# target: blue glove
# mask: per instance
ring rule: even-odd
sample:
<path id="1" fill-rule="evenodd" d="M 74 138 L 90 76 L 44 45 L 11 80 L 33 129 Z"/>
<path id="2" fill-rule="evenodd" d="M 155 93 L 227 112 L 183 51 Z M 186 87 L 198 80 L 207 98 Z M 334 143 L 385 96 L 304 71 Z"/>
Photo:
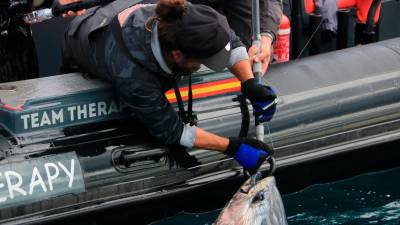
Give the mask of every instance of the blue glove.
<path id="1" fill-rule="evenodd" d="M 243 168 L 252 174 L 256 173 L 259 168 L 265 160 L 272 156 L 274 152 L 271 147 L 270 147 L 261 141 L 255 139 L 249 138 L 229 138 L 229 143 L 228 147 L 224 153 L 228 155 L 233 157 Z"/>
<path id="2" fill-rule="evenodd" d="M 277 97 L 274 90 L 271 87 L 258 84 L 254 78 L 252 78 L 243 83 L 241 89 L 244 96 L 250 100 L 252 104 L 253 108 L 253 112 L 254 116 L 258 118 L 259 122 L 264 123 L 262 122 L 267 122 L 271 120 L 276 111 L 276 99 Z"/>

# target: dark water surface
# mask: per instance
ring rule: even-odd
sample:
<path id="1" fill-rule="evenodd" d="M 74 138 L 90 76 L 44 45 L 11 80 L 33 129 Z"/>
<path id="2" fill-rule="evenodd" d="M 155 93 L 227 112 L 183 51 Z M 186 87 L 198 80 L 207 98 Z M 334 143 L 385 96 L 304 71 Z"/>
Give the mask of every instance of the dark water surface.
<path id="1" fill-rule="evenodd" d="M 365 174 L 348 179 L 320 185 L 313 185 L 301 191 L 291 194 L 283 196 L 283 200 L 288 218 L 289 225 L 312 225 L 331 224 L 360 225 L 369 224 L 400 225 L 400 167 L 394 169 L 378 172 Z M 174 217 L 168 218 L 151 225 L 211 225 L 219 214 L 220 210 L 199 214 L 180 213 Z"/>

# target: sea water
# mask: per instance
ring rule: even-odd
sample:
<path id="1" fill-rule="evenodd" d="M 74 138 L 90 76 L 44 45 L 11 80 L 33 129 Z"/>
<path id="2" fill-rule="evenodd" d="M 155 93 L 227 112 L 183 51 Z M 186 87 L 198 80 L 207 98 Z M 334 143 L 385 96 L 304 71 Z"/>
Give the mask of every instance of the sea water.
<path id="1" fill-rule="evenodd" d="M 329 225 L 333 224 L 354 225 L 366 225 L 370 224 L 385 225 L 400 225 L 400 167 L 394 169 L 360 175 L 349 179 L 337 181 L 332 183 L 313 185 L 301 191 L 283 196 L 283 200 L 285 207 L 289 225 Z M 211 225 L 219 214 L 220 210 L 199 214 L 181 213 L 173 217 L 165 219 L 153 224 L 156 225 Z"/>

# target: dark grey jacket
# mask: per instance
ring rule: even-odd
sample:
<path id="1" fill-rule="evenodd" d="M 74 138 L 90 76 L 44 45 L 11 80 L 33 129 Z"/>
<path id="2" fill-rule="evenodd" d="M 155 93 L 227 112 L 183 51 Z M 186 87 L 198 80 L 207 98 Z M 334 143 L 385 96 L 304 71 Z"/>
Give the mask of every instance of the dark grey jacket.
<path id="1" fill-rule="evenodd" d="M 101 77 L 113 83 L 117 93 L 130 107 L 138 119 L 159 142 L 166 144 L 180 144 L 189 147 L 193 144 L 193 129 L 184 125 L 181 119 L 165 97 L 164 93 L 173 86 L 171 76 L 164 71 L 156 59 L 151 44 L 152 32 L 146 29 L 144 25 L 148 18 L 154 15 L 155 5 L 147 5 L 136 10 L 130 15 L 122 28 L 122 36 L 134 62 L 125 54 L 117 44 L 108 26 L 99 26 L 110 21 L 113 16 L 104 16 L 105 8 L 113 9 L 122 7 L 113 7 L 107 6 L 92 12 L 92 16 L 86 17 L 86 19 L 78 18 L 72 22 L 65 36 L 65 55 L 69 60 L 78 65 L 85 71 Z M 238 37 L 231 31 L 231 49 L 243 49 L 246 56 L 246 52 Z M 93 30 L 92 27 L 101 27 Z"/>
<path id="2" fill-rule="evenodd" d="M 251 26 L 252 4 L 252 0 L 188 0 L 193 3 L 197 3 L 209 5 L 217 10 L 226 16 L 230 26 L 241 39 L 241 40 L 248 48 L 251 44 L 251 33 L 252 31 Z M 260 25 L 261 33 L 270 33 L 274 37 L 276 37 L 279 28 L 282 11 L 282 6 L 280 0 L 260 0 Z"/>

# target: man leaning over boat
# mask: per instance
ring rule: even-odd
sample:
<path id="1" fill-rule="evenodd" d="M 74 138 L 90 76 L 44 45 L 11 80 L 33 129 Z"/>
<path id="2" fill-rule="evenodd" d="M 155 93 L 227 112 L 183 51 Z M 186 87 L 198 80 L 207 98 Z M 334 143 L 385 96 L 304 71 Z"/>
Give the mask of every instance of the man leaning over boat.
<path id="1" fill-rule="evenodd" d="M 118 95 L 130 108 L 138 119 L 157 142 L 167 145 L 176 144 L 190 148 L 194 147 L 204 149 L 219 151 L 233 157 L 244 168 L 253 171 L 259 167 L 261 163 L 273 154 L 273 150 L 263 142 L 250 138 L 226 138 L 206 131 L 198 127 L 185 124 L 182 119 L 167 100 L 164 93 L 172 87 L 176 81 L 198 70 L 202 64 L 216 71 L 220 71 L 227 67 L 242 83 L 242 93 L 255 105 L 265 105 L 273 101 L 276 97 L 269 87 L 258 85 L 254 79 L 248 55 L 245 46 L 230 28 L 226 18 L 210 7 L 202 4 L 192 4 L 182 0 L 160 0 L 157 5 L 151 4 L 135 4 L 141 1 L 130 1 L 118 0 L 106 6 L 89 9 L 85 14 L 74 19 L 65 34 L 64 51 L 65 60 L 72 65 L 77 65 L 82 70 L 112 83 Z M 267 121 L 272 118 L 274 109 L 269 109 L 261 112 L 262 121 Z"/>

